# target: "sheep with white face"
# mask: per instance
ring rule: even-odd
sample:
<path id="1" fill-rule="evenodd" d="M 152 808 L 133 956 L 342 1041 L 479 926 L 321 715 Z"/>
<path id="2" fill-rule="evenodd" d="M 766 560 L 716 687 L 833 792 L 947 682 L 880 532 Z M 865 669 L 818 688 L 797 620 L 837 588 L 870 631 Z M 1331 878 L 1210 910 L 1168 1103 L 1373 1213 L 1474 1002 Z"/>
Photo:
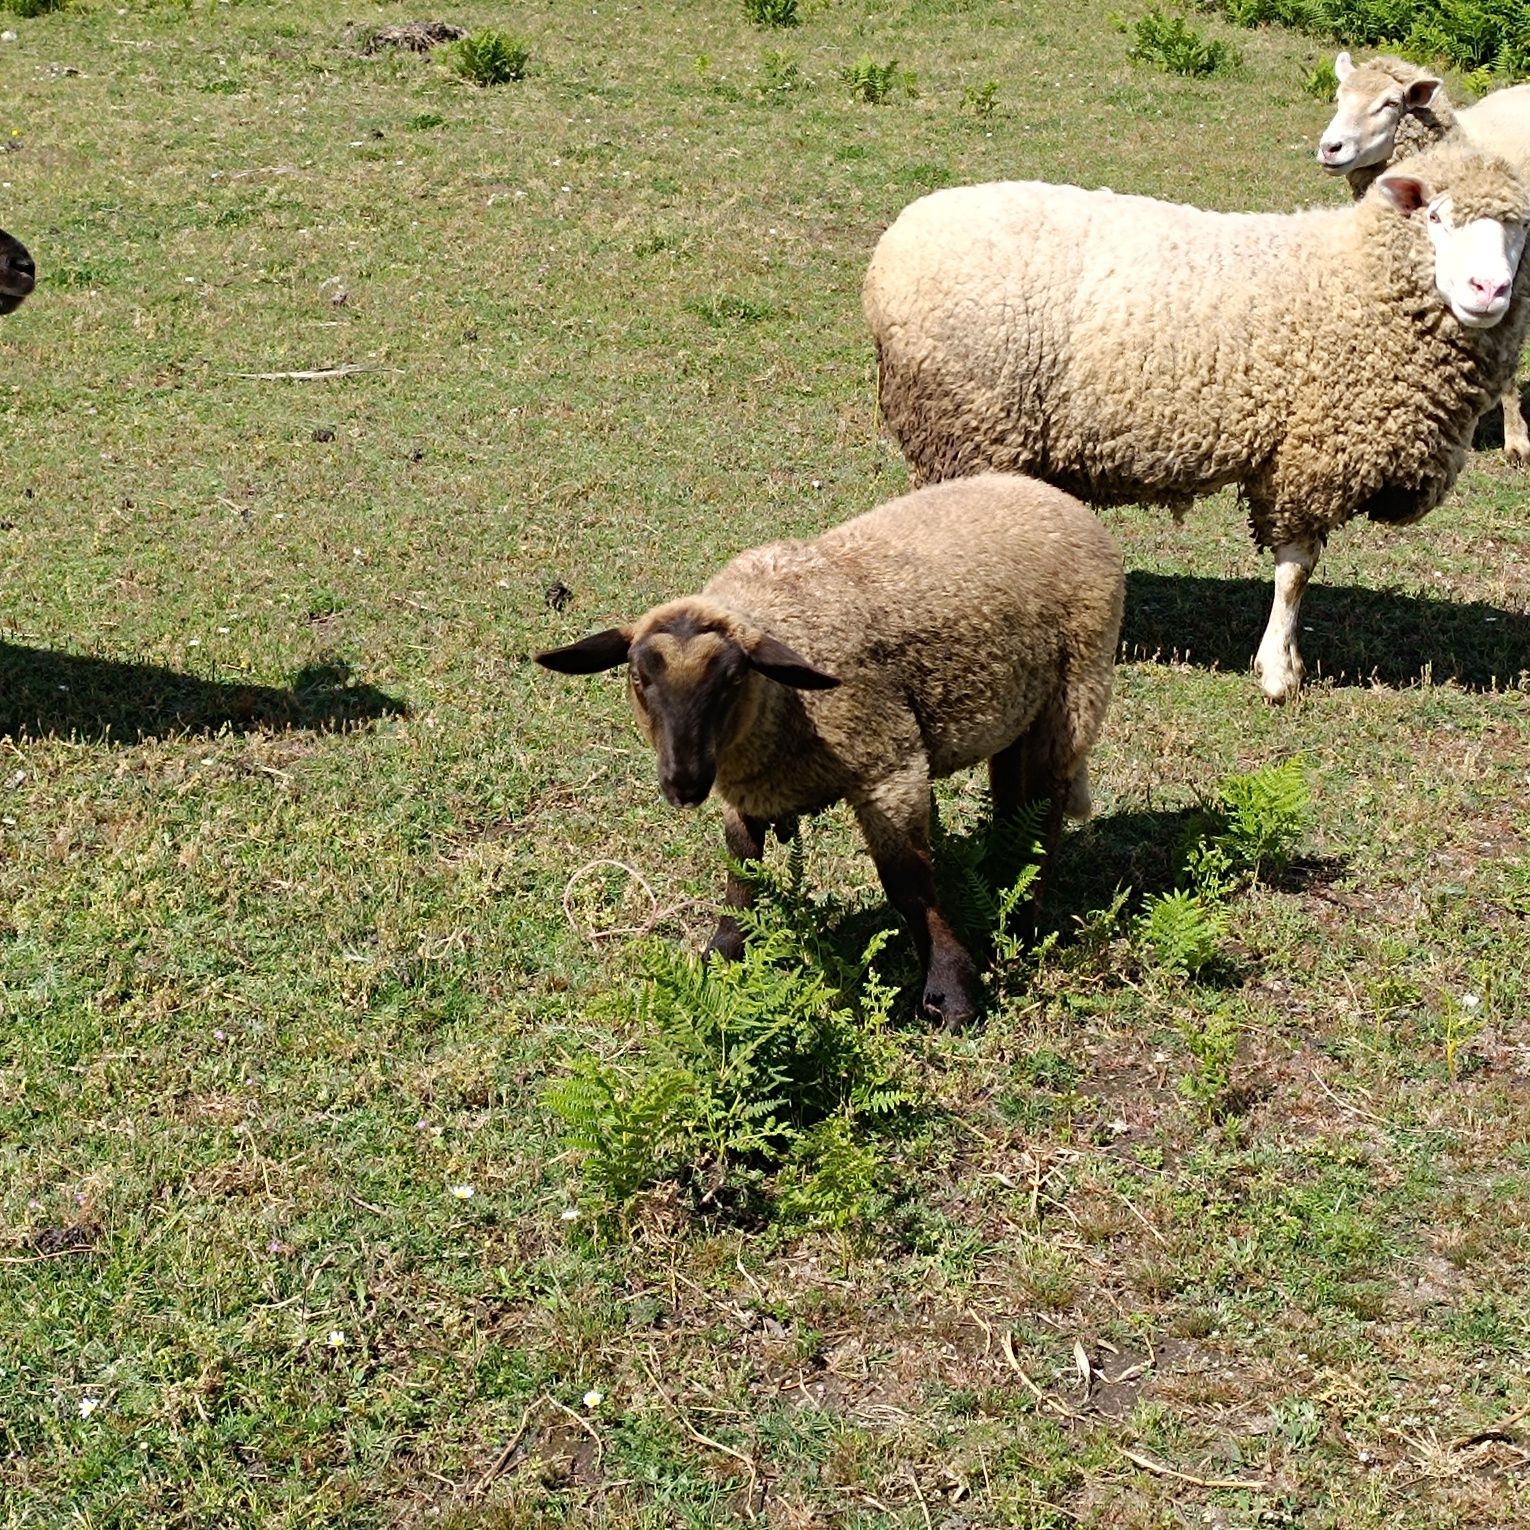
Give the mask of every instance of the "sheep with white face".
<path id="1" fill-rule="evenodd" d="M 1504 159 L 1530 182 L 1530 83 L 1502 88 L 1459 110 L 1450 103 L 1443 83 L 1432 71 L 1388 55 L 1357 65 L 1348 52 L 1340 52 L 1333 65 L 1338 82 L 1334 116 L 1321 135 L 1317 150 L 1318 163 L 1332 174 L 1344 174 L 1356 199 L 1362 196 L 1384 171 L 1441 142 L 1463 141 Z M 1501 396 L 1505 458 L 1511 463 L 1530 463 L 1530 428 L 1524 417 L 1517 380 L 1512 375 Z"/>
<path id="2" fill-rule="evenodd" d="M 1233 485 L 1242 493 L 1256 545 L 1276 555 L 1274 603 L 1252 665 L 1266 698 L 1279 703 L 1296 696 L 1305 674 L 1297 640 L 1301 596 L 1329 534 L 1357 514 L 1395 525 L 1417 520 L 1440 502 L 1463 467 L 1476 422 L 1512 379 L 1530 314 L 1524 249 L 1530 190 L 1511 166 L 1464 143 L 1448 143 L 1386 173 L 1358 204 L 1289 214 L 1224 213 L 1065 185 L 1023 181 L 953 188 L 911 203 L 880 239 L 864 282 L 864 305 L 877 353 L 882 418 L 921 483 L 988 471 L 1028 473 L 1096 505 L 1155 503 L 1181 514 L 1196 498 Z"/>

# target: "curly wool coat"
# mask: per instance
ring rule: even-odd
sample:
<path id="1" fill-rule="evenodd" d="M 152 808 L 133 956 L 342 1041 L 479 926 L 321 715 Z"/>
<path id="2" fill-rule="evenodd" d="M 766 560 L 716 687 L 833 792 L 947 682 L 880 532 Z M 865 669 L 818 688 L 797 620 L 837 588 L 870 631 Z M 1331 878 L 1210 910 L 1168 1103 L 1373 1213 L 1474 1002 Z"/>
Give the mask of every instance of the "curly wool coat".
<path id="1" fill-rule="evenodd" d="M 1028 181 L 942 190 L 909 206 L 878 243 L 864 286 L 864 304 L 878 353 L 882 414 L 920 483 L 994 469 L 1032 474 L 1096 504 L 1158 502 L 1182 511 L 1195 497 L 1238 484 L 1260 546 L 1315 539 L 1359 513 L 1396 523 L 1414 520 L 1438 504 L 1462 468 L 1474 424 L 1510 379 L 1530 314 L 1530 261 L 1522 262 L 1508 314 L 1490 330 L 1471 330 L 1458 323 L 1435 288 L 1432 251 L 1422 214 L 1404 215 L 1378 190 L 1350 207 L 1284 215 L 1219 213 L 1103 191 Z M 1450 144 L 1410 162 L 1409 171 L 1453 198 L 1454 220 L 1530 218 L 1530 196 L 1505 164 Z"/>

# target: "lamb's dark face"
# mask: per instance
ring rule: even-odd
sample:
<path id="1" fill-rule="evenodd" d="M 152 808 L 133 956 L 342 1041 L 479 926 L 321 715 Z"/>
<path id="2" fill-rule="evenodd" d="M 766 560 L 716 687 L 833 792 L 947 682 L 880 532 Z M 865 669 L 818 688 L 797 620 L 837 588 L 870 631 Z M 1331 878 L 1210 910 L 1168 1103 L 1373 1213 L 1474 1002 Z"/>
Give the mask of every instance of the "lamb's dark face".
<path id="1" fill-rule="evenodd" d="M 35 284 L 35 266 L 29 253 L 19 241 L 0 230 L 0 314 L 11 313 L 31 292 Z"/>
<path id="2" fill-rule="evenodd" d="M 727 735 L 751 668 L 747 652 L 733 637 L 684 613 L 638 635 L 629 653 L 630 692 L 635 711 L 658 756 L 659 783 L 664 796 L 674 806 L 697 806 L 708 797 L 716 776 L 718 748 Z"/>
<path id="3" fill-rule="evenodd" d="M 668 801 L 677 806 L 697 806 L 707 798 L 716 779 L 719 751 L 758 714 L 743 706 L 751 673 L 795 690 L 827 690 L 841 684 L 836 677 L 821 670 L 784 642 L 732 619 L 726 611 L 706 603 L 681 600 L 656 608 L 637 622 L 597 632 L 571 645 L 537 654 L 535 661 L 559 673 L 588 674 L 628 665 L 630 697 L 639 723 L 658 754 L 660 787 Z"/>

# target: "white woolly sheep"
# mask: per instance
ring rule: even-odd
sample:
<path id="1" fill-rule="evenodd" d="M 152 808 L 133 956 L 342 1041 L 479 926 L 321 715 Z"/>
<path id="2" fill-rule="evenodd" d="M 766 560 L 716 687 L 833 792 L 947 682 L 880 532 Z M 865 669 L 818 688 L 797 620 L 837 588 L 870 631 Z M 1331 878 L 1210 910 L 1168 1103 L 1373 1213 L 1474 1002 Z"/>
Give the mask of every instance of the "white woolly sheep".
<path id="1" fill-rule="evenodd" d="M 1181 513 L 1196 497 L 1237 484 L 1258 546 L 1275 550 L 1275 602 L 1253 665 L 1269 700 L 1293 697 L 1304 674 L 1296 637 L 1300 598 L 1329 532 L 1357 514 L 1407 524 L 1436 506 L 1460 472 L 1474 425 L 1510 377 L 1530 313 L 1530 279 L 1516 284 L 1530 196 L 1508 166 L 1465 147 L 1444 146 L 1386 176 L 1354 206 L 1292 214 L 1224 214 L 1137 197 L 1036 182 L 981 185 L 938 192 L 909 205 L 879 241 L 864 284 L 864 305 L 877 351 L 882 416 L 920 483 L 991 470 L 1030 473 L 1095 504 L 1160 503 Z"/>
<path id="2" fill-rule="evenodd" d="M 35 266 L 26 248 L 14 237 L 0 229 L 0 315 L 11 313 L 32 291 L 35 284 Z"/>
<path id="3" fill-rule="evenodd" d="M 1357 66 L 1346 51 L 1336 57 L 1334 68 L 1338 83 L 1335 114 L 1319 140 L 1317 160 L 1331 174 L 1343 174 L 1358 199 L 1384 170 L 1437 143 L 1461 133 L 1481 150 L 1504 158 L 1530 183 L 1530 83 L 1493 91 L 1476 104 L 1457 110 L 1452 106 L 1439 77 L 1417 65 L 1387 55 Z M 1502 397 L 1505 457 L 1512 463 L 1530 463 L 1530 434 L 1523 413 L 1517 379 L 1512 375 Z"/>
<path id="4" fill-rule="evenodd" d="M 843 798 L 854 811 L 889 899 L 910 926 L 925 972 L 924 1009 L 952 1027 L 976 1015 L 981 991 L 975 965 L 937 906 L 930 854 L 930 781 L 987 759 L 996 818 L 1046 799 L 1045 850 L 1055 847 L 1064 814 L 1088 815 L 1087 758 L 1100 730 L 1111 691 L 1124 585 L 1120 549 L 1080 503 L 1043 483 L 991 474 L 906 495 L 810 540 L 771 543 L 739 555 L 707 583 L 702 593 L 658 606 L 636 620 L 537 656 L 537 662 L 564 673 L 588 673 L 627 664 L 632 708 L 656 751 L 662 792 L 675 806 L 697 806 L 714 788 L 723 801 L 726 847 L 737 862 L 761 857 L 766 835 Z M 743 950 L 738 924 L 725 914 L 708 950 L 731 957 Z M 750 884 L 729 873 L 726 902 L 748 907 Z"/>

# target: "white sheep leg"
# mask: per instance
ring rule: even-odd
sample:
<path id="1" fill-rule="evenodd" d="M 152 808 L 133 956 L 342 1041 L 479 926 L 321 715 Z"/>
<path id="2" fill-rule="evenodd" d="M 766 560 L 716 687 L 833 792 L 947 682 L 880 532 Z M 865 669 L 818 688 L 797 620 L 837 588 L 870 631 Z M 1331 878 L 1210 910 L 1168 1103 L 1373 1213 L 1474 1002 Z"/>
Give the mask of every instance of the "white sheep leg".
<path id="1" fill-rule="evenodd" d="M 1267 699 L 1275 704 L 1294 698 L 1302 683 L 1304 668 L 1298 649 L 1297 627 L 1302 597 L 1318 557 L 1319 545 L 1309 542 L 1288 542 L 1275 548 L 1275 585 L 1273 605 L 1265 632 L 1254 660 L 1254 672 Z"/>
<path id="2" fill-rule="evenodd" d="M 1504 426 L 1504 450 L 1506 459 L 1511 463 L 1521 465 L 1530 464 L 1530 430 L 1527 426 L 1522 409 L 1518 381 L 1512 380 L 1501 397 Z"/>

